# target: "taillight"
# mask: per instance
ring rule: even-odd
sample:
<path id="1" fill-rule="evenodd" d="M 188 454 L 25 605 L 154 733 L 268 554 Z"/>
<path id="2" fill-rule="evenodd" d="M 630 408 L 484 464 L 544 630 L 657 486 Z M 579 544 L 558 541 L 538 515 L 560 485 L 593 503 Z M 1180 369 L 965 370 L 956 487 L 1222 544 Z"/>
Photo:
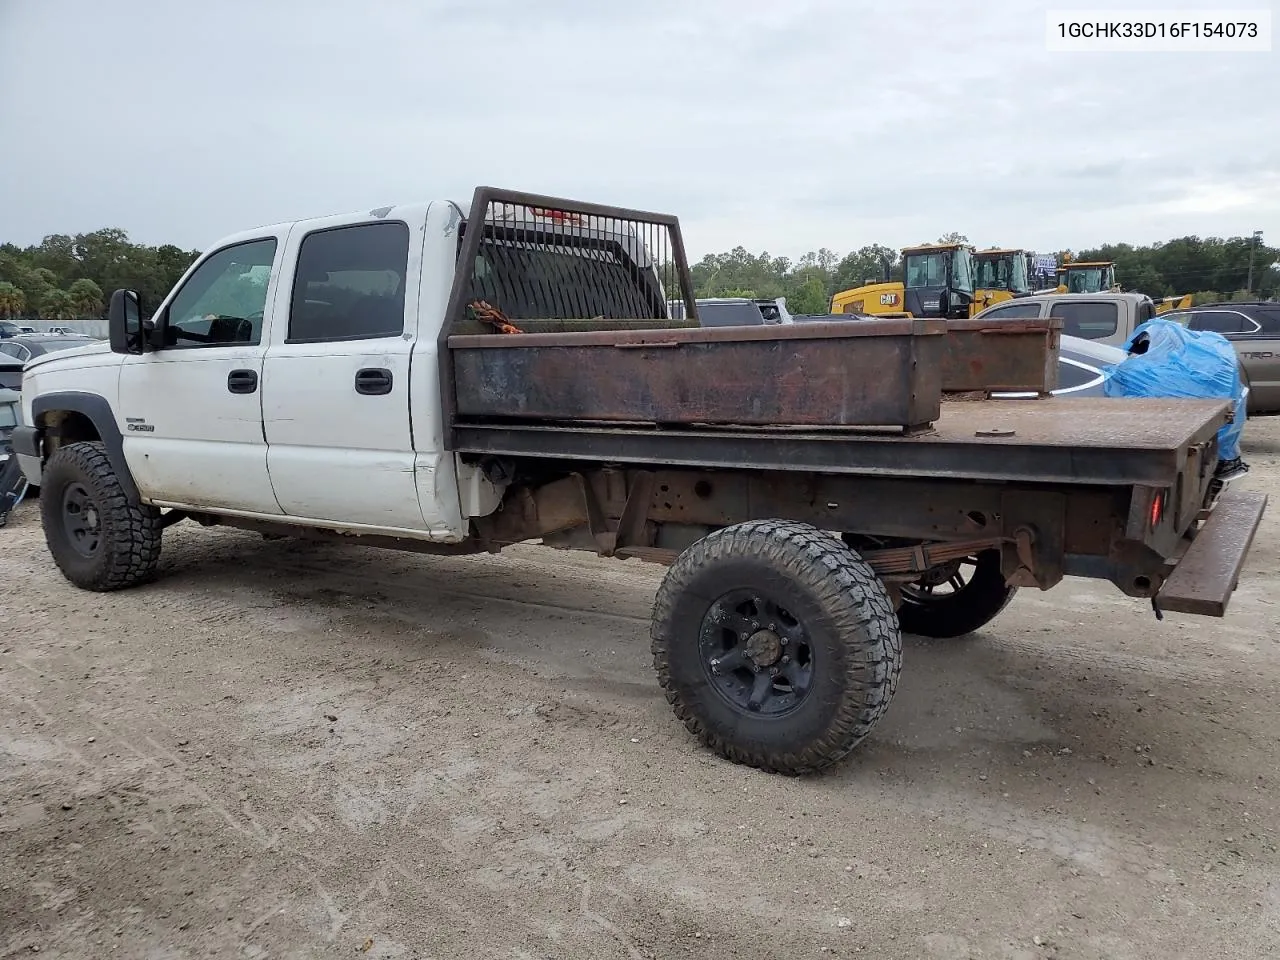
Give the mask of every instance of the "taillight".
<path id="1" fill-rule="evenodd" d="M 1150 525 L 1153 529 L 1158 526 L 1163 517 L 1166 495 L 1165 490 L 1160 490 L 1155 495 L 1152 500 L 1150 512 Z"/>

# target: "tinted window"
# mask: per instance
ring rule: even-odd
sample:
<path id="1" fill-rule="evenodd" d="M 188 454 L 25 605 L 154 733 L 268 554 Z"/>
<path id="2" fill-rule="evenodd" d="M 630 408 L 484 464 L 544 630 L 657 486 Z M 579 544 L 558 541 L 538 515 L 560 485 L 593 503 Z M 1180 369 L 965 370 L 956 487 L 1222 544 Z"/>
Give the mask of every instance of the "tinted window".
<path id="1" fill-rule="evenodd" d="M 293 289 L 288 334 L 288 342 L 313 342 L 394 337 L 403 334 L 406 277 L 410 231 L 405 223 L 381 222 L 314 232 L 306 237 L 301 245 Z"/>
<path id="2" fill-rule="evenodd" d="M 983 319 L 992 318 L 1038 318 L 1042 305 L 1038 302 L 1030 302 L 1028 303 L 1014 303 L 997 307 L 983 313 Z"/>
<path id="3" fill-rule="evenodd" d="M 1116 334 L 1118 327 L 1118 304 L 1105 302 L 1086 302 L 1082 303 L 1060 302 L 1055 304 L 1049 316 L 1062 318 L 1064 322 L 1062 334 L 1088 339 L 1101 339 Z"/>
<path id="4" fill-rule="evenodd" d="M 224 248 L 202 262 L 174 297 L 167 309 L 169 336 L 174 338 L 173 346 L 181 348 L 256 344 L 260 342 L 267 292 L 276 246 L 275 238 L 267 238 Z"/>
<path id="5" fill-rule="evenodd" d="M 1223 334 L 1244 332 L 1247 325 L 1251 330 L 1252 324 L 1246 325 L 1245 319 L 1239 314 L 1225 311 L 1197 311 L 1191 315 L 1188 327 L 1193 330 L 1218 332 Z"/>
<path id="6" fill-rule="evenodd" d="M 1262 332 L 1270 334 L 1280 334 L 1280 306 L 1273 308 L 1254 308 L 1251 313 L 1253 320 L 1259 324 Z"/>
<path id="7" fill-rule="evenodd" d="M 1101 371 L 1094 368 L 1078 365 L 1080 361 L 1072 362 L 1062 359 L 1059 364 L 1059 379 L 1058 390 L 1081 386 L 1091 382 L 1101 376 Z"/>
<path id="8" fill-rule="evenodd" d="M 698 312 L 700 324 L 707 327 L 720 326 L 763 325 L 765 320 L 760 308 L 755 303 L 712 303 L 698 304 Z"/>
<path id="9" fill-rule="evenodd" d="M 9 342 L 5 343 L 0 343 L 0 353 L 11 357 L 25 360 L 28 354 L 25 348 L 16 343 Z"/>

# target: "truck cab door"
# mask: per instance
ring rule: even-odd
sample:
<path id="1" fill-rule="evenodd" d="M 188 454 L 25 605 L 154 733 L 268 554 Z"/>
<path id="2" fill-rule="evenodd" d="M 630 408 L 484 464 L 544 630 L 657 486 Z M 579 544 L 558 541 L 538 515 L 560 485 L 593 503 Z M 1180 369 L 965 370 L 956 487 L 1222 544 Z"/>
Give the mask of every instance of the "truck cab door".
<path id="1" fill-rule="evenodd" d="M 124 358 L 120 366 L 117 416 L 126 461 L 142 496 L 155 504 L 276 515 L 281 513 L 267 473 L 267 447 L 263 436 L 261 384 L 265 349 L 263 324 L 276 287 L 286 231 L 232 242 L 202 257 L 152 318 L 158 329 L 165 331 L 166 346 Z"/>
<path id="2" fill-rule="evenodd" d="M 424 217 L 398 219 L 394 210 L 382 217 L 341 217 L 297 225 L 290 236 L 282 276 L 280 322 L 275 325 L 264 363 L 263 416 L 270 479 L 281 507 L 289 517 L 389 531 L 422 531 L 423 521 L 415 479 L 415 459 L 409 399 L 410 360 L 414 346 Z"/>

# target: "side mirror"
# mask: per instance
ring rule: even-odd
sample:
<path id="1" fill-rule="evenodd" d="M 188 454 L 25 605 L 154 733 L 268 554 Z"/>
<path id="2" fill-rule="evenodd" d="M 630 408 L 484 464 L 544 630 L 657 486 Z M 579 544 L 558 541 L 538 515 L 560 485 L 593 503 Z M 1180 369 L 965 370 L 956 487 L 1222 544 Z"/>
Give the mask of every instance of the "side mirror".
<path id="1" fill-rule="evenodd" d="M 141 304 L 139 295 L 134 290 L 118 289 L 111 294 L 108 311 L 109 342 L 112 352 L 123 354 L 141 354 L 144 349 L 144 335 L 141 314 Z"/>

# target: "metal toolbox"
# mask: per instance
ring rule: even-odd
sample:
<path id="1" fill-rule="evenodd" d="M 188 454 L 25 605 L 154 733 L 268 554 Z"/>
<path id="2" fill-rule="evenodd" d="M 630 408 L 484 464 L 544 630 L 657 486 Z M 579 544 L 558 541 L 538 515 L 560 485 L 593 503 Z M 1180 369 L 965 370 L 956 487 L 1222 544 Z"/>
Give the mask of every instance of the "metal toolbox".
<path id="1" fill-rule="evenodd" d="M 780 326 L 709 327 L 545 333 L 456 335 L 447 337 L 457 422 L 480 419 L 639 422 L 679 425 L 688 424 L 829 427 L 873 426 L 918 429 L 930 425 L 940 414 L 948 324 L 939 320 L 890 319 L 822 322 Z"/>
<path id="2" fill-rule="evenodd" d="M 1042 319 L 964 319 L 947 321 L 946 344 L 942 360 L 942 391 L 947 394 L 977 392 L 1028 392 L 1046 394 L 1057 388 L 1061 338 L 1062 318 L 1051 317 Z"/>

